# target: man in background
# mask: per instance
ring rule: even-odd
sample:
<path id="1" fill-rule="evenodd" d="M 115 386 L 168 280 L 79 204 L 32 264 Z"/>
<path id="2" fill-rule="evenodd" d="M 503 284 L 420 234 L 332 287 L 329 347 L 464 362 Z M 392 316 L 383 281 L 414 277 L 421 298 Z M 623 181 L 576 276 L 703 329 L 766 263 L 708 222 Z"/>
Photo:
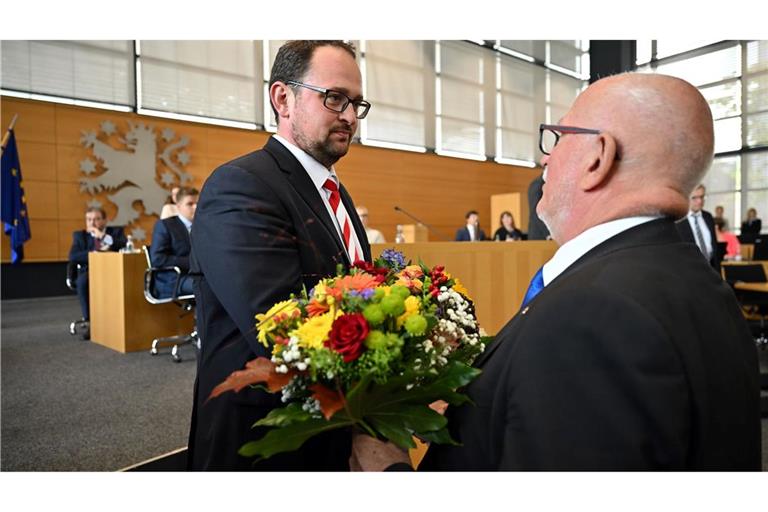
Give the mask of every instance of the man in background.
<path id="1" fill-rule="evenodd" d="M 679 220 L 676 225 L 679 232 L 684 241 L 695 243 L 706 260 L 713 268 L 719 272 L 719 260 L 717 252 L 717 244 L 716 231 L 713 216 L 708 211 L 703 210 L 706 194 L 706 189 L 703 184 L 699 184 L 690 195 L 689 200 L 689 210 L 687 216 Z"/>
<path id="2" fill-rule="evenodd" d="M 357 213 L 365 229 L 366 234 L 369 244 L 379 243 L 387 243 L 382 233 L 378 230 L 369 226 L 369 212 L 367 207 L 361 205 L 356 208 Z"/>
<path id="3" fill-rule="evenodd" d="M 156 273 L 155 284 L 158 296 L 162 298 L 189 295 L 193 295 L 193 284 L 192 279 L 189 275 L 189 257 L 191 250 L 191 242 L 190 235 L 199 193 L 196 188 L 184 187 L 179 187 L 176 196 L 176 204 L 177 214 L 157 221 L 153 230 L 151 252 L 152 267 L 167 267 L 174 266 L 179 268 L 181 276 L 174 271 L 164 271 Z"/>
<path id="4" fill-rule="evenodd" d="M 264 436 L 266 429 L 252 429 L 252 424 L 282 404 L 280 397 L 251 387 L 207 400 L 213 388 L 257 356 L 270 357 L 272 352 L 257 341 L 254 315 L 265 312 L 276 303 L 303 289 L 310 290 L 321 279 L 336 273 L 337 265 L 349 266 L 357 260 L 371 261 L 370 247 L 354 205 L 333 167 L 348 151 L 360 119 L 365 118 L 371 105 L 363 99 L 361 74 L 356 61 L 354 47 L 341 41 L 291 41 L 282 46 L 276 55 L 269 84 L 269 94 L 278 128 L 264 148 L 226 163 L 213 172 L 202 189 L 192 231 L 192 272 L 194 276 L 198 329 L 202 343 L 195 392 L 188 459 L 191 470 L 345 470 L 351 445 L 349 432 L 333 432 L 313 438 L 295 452 L 275 456 L 256 464 L 236 452 L 244 443 Z"/>
<path id="5" fill-rule="evenodd" d="M 477 211 L 471 210 L 465 214 L 466 225 L 463 227 L 457 230 L 455 237 L 455 241 L 481 241 L 486 240 L 486 235 L 479 226 L 479 215 Z"/>
<path id="6" fill-rule="evenodd" d="M 90 322 L 89 294 L 88 256 L 89 252 L 116 252 L 125 247 L 126 239 L 122 227 L 107 226 L 107 217 L 105 211 L 99 207 L 89 207 L 85 214 L 86 229 L 73 232 L 73 239 L 69 254 L 69 262 L 77 266 L 76 290 L 80 303 L 83 320 Z M 90 339 L 90 330 L 88 327 L 83 335 L 83 339 Z"/>
<path id="7" fill-rule="evenodd" d="M 694 245 L 681 241 L 674 222 L 687 213 L 689 196 L 711 165 L 714 140 L 712 113 L 702 94 L 689 83 L 670 76 L 628 73 L 599 80 L 584 91 L 558 125 L 541 125 L 546 170 L 542 197 L 537 209 L 560 248 L 533 278 L 520 311 L 500 332 L 475 363 L 483 373 L 465 389 L 473 403 L 446 409 L 452 437 L 462 445 L 431 445 L 419 469 L 442 470 L 761 470 L 760 392 L 756 347 L 731 288 L 710 268 Z M 351 466 L 375 470 L 406 461 L 397 447 L 363 435 L 356 437 Z"/>

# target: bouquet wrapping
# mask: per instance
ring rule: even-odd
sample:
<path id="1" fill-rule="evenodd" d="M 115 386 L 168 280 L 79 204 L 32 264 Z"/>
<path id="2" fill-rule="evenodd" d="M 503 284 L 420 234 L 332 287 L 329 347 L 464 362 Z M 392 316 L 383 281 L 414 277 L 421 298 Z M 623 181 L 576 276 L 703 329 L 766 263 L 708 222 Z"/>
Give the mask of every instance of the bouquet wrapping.
<path id="1" fill-rule="evenodd" d="M 481 372 L 470 365 L 484 349 L 487 339 L 481 336 L 473 304 L 463 286 L 440 266 L 432 267 L 406 263 L 403 253 L 386 249 L 373 265 L 359 260 L 347 272 L 341 268 L 336 276 L 321 280 L 313 289 L 276 304 L 265 313 L 256 315 L 258 340 L 272 351 L 272 358 L 261 357 L 248 362 L 245 369 L 234 372 L 211 393 L 210 399 L 228 391 L 238 391 L 248 385 L 262 386 L 271 392 L 280 393 L 285 406 L 274 410 L 253 425 L 273 427 L 262 439 L 244 444 L 239 453 L 244 456 L 266 458 L 278 453 L 297 449 L 312 436 L 332 429 L 356 427 L 373 436 L 391 441 L 404 449 L 415 447 L 413 436 L 428 442 L 456 444 L 449 434 L 445 417 L 428 406 L 441 399 L 451 405 L 463 404 L 469 399 L 459 391 Z"/>

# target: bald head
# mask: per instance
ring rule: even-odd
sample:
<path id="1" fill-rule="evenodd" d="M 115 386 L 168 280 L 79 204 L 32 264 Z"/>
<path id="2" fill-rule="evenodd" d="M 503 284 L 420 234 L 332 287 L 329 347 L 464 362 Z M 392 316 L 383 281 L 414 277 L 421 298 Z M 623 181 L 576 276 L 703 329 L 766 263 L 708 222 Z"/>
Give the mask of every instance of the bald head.
<path id="1" fill-rule="evenodd" d="M 712 115 L 706 100 L 696 88 L 681 79 L 663 75 L 631 73 L 613 76 L 596 82 L 574 103 L 574 109 L 583 108 L 585 117 L 592 125 L 615 135 L 625 167 L 640 167 L 653 174 L 653 178 L 679 190 L 686 197 L 707 171 L 712 161 L 714 139 Z M 647 181 L 651 176 L 646 174 L 639 178 Z"/>
<path id="2" fill-rule="evenodd" d="M 544 196 L 537 209 L 556 239 L 561 243 L 594 225 L 614 219 L 637 215 L 660 214 L 682 217 L 687 211 L 689 194 L 710 167 L 713 153 L 713 120 L 708 104 L 696 88 L 682 80 L 662 75 L 628 73 L 602 79 L 592 85 L 579 96 L 560 124 L 570 126 L 600 130 L 600 135 L 564 135 L 545 162 L 548 168 Z"/>

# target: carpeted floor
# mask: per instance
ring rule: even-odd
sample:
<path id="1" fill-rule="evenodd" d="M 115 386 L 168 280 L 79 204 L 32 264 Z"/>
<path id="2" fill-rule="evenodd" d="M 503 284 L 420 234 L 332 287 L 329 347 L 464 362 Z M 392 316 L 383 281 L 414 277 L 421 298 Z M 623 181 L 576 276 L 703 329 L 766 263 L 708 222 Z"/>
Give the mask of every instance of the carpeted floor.
<path id="1" fill-rule="evenodd" d="M 196 364 L 193 347 L 182 347 L 182 363 L 174 363 L 166 352 L 152 357 L 148 352 L 123 354 L 68 334 L 68 322 L 80 315 L 76 296 L 68 297 L 2 302 L 1 379 L 1 433 L 0 470 L 9 471 L 114 471 L 176 449 L 186 446 L 192 405 L 192 391 Z"/>
<path id="2" fill-rule="evenodd" d="M 68 334 L 68 323 L 80 314 L 77 299 L 73 297 L 3 301 L 0 347 L 1 418 L 0 471 L 114 471 L 186 446 L 192 402 L 192 391 L 196 364 L 191 346 L 182 348 L 183 362 L 175 364 L 166 352 L 153 357 L 146 352 L 123 354 Z M 763 454 L 763 470 L 768 472 L 768 419 L 762 419 Z M 768 369 L 768 349 L 760 352 L 762 366 Z"/>

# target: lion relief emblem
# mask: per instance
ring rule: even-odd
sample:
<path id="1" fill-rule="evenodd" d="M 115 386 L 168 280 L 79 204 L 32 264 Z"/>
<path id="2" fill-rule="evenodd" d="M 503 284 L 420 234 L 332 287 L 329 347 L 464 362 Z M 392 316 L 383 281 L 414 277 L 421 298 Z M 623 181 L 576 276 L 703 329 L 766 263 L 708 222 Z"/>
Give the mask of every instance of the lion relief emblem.
<path id="1" fill-rule="evenodd" d="M 110 224 L 125 226 L 136 222 L 142 212 L 135 207 L 136 202 L 143 203 L 143 213 L 147 215 L 159 215 L 172 187 L 191 183 L 193 177 L 183 169 L 190 162 L 190 155 L 185 149 L 189 144 L 189 138 L 185 136 L 177 137 L 172 128 L 163 128 L 159 141 L 154 127 L 139 123 L 127 122 L 128 130 L 121 134 L 112 121 L 103 121 L 99 131 L 83 131 L 80 141 L 81 145 L 90 150 L 92 155 L 80 162 L 80 171 L 86 176 L 80 179 L 80 190 L 93 196 L 102 192 L 107 192 L 107 199 L 117 207 L 117 214 Z M 100 202 L 94 198 L 87 204 L 101 206 Z"/>

